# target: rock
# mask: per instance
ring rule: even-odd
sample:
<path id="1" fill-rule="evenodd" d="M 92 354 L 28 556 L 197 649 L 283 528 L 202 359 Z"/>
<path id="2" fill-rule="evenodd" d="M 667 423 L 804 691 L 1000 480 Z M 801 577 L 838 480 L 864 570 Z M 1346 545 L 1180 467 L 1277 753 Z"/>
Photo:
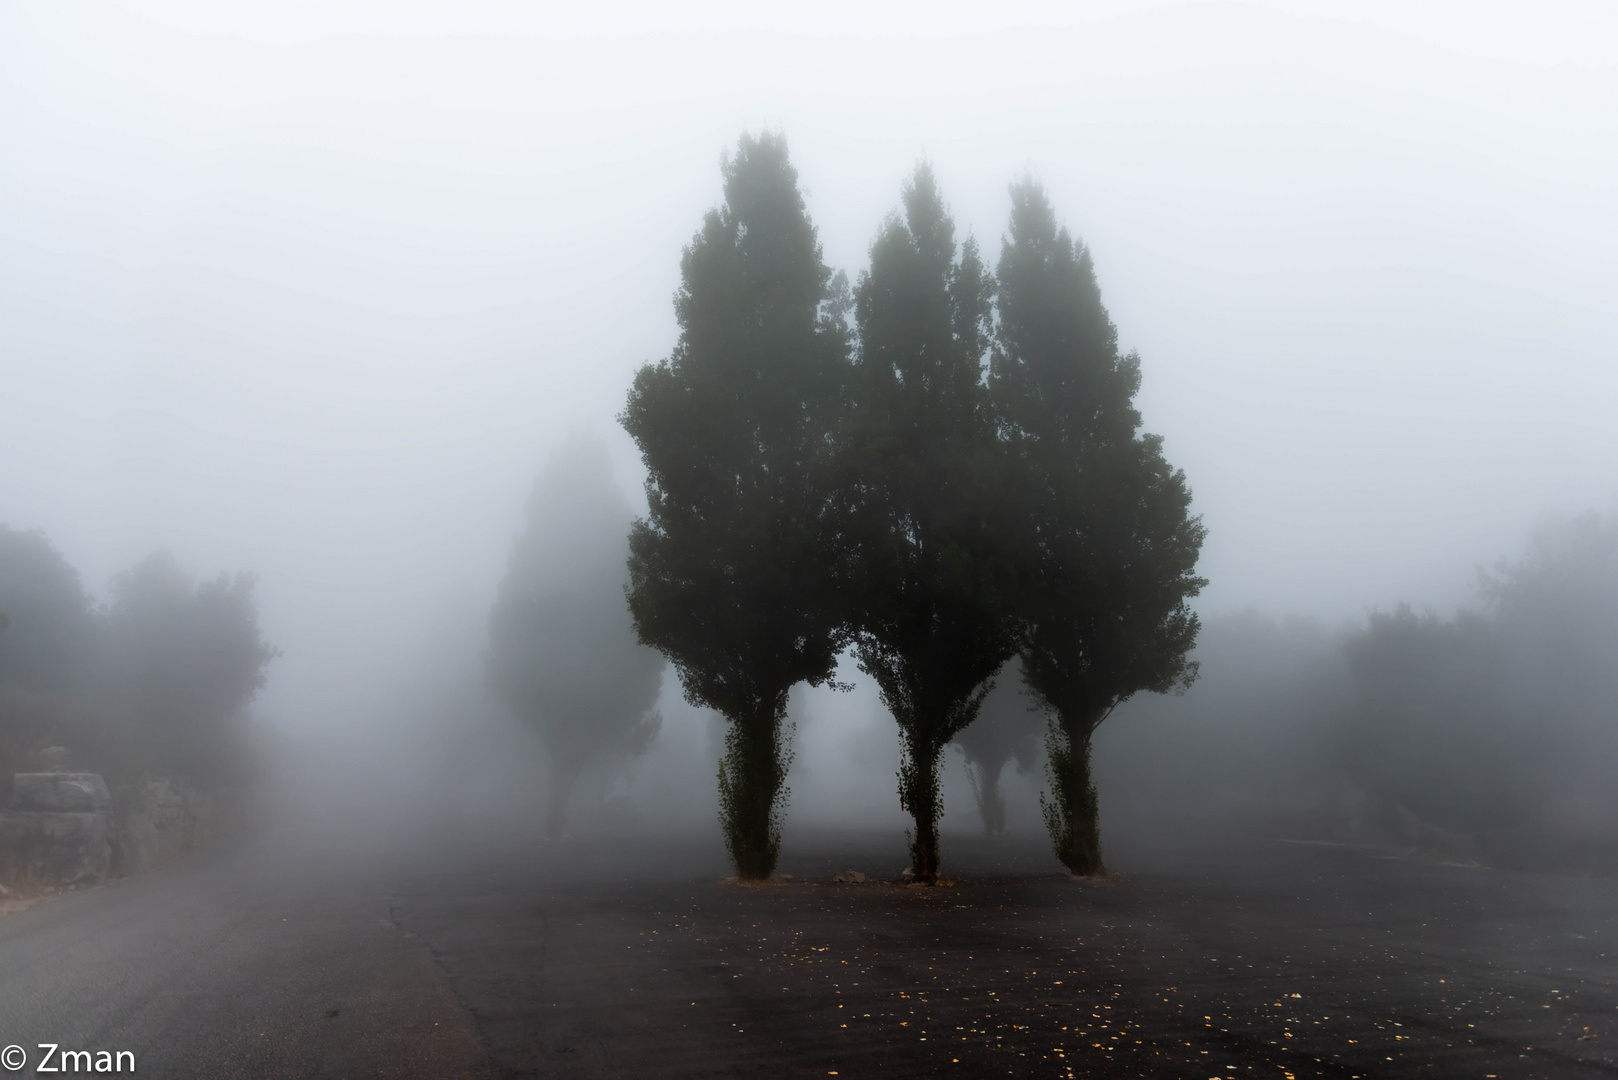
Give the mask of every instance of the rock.
<path id="1" fill-rule="evenodd" d="M 906 881 L 911 881 L 915 877 L 913 867 L 906 867 L 901 874 L 901 878 Z"/>
<path id="2" fill-rule="evenodd" d="M 103 811 L 110 807 L 111 799 L 104 780 L 96 773 L 48 772 L 44 773 L 18 773 L 13 778 L 11 805 L 13 810 L 79 813 Z"/>
<path id="3" fill-rule="evenodd" d="M 212 802 L 181 778 L 161 777 L 146 781 L 142 789 L 118 815 L 115 863 L 120 872 L 129 873 L 150 869 L 187 853 L 206 840 L 214 815 Z"/>
<path id="4" fill-rule="evenodd" d="M 9 882 L 56 886 L 94 883 L 106 877 L 111 869 L 111 846 L 108 814 L 98 812 L 61 812 L 26 810 L 14 810 L 0 814 L 0 876 Z"/>
<path id="5" fill-rule="evenodd" d="M 835 873 L 833 880 L 836 882 L 847 883 L 862 883 L 867 879 L 862 872 L 851 870 Z"/>
<path id="6" fill-rule="evenodd" d="M 215 803 L 182 778 L 163 777 L 146 780 L 114 809 L 107 787 L 100 775 L 82 772 L 20 773 L 13 778 L 11 809 L 0 815 L 0 880 L 31 892 L 41 889 L 93 884 L 113 873 L 129 873 L 152 868 L 192 851 L 208 839 L 219 823 Z"/>
<path id="7" fill-rule="evenodd" d="M 110 873 L 112 856 L 111 799 L 104 780 L 97 774 L 81 772 L 17 773 L 13 778 L 10 810 L 0 814 L 0 877 L 10 883 L 32 887 L 60 887 L 99 882 Z"/>

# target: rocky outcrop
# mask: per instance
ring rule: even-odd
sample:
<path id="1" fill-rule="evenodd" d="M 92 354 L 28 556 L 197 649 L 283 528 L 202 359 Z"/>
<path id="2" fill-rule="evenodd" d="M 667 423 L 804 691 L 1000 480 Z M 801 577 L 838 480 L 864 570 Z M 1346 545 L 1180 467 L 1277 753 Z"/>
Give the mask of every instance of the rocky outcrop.
<path id="1" fill-rule="evenodd" d="M 145 871 L 192 852 L 212 835 L 219 821 L 214 802 L 182 778 L 147 778 L 131 792 L 122 792 L 116 806 L 102 777 L 94 773 L 61 771 L 15 774 L 8 808 L 0 813 L 0 884 L 27 892 L 93 884 L 113 875 Z"/>
<path id="2" fill-rule="evenodd" d="M 216 817 L 213 802 L 182 779 L 165 777 L 147 780 L 117 816 L 117 832 L 115 848 L 115 865 L 120 872 L 129 873 L 147 870 L 191 851 L 207 839 Z"/>
<path id="3" fill-rule="evenodd" d="M 46 772 L 17 774 L 13 777 L 11 807 L 18 810 L 72 812 L 104 812 L 111 808 L 112 801 L 107 787 L 100 775 L 86 772 Z"/>
<path id="4" fill-rule="evenodd" d="M 13 779 L 10 809 L 0 814 L 0 880 L 14 885 L 56 887 L 92 884 L 105 878 L 112 870 L 113 836 L 110 795 L 102 778 L 94 773 L 50 773 L 16 774 Z"/>
<path id="5" fill-rule="evenodd" d="M 92 772 L 19 772 L 11 781 L 11 805 L 0 813 L 0 883 L 28 892 L 92 884 L 114 874 L 134 874 L 187 854 L 207 840 L 217 824 L 214 802 L 179 777 L 161 777 L 142 781 L 134 791 L 123 793 L 116 807 L 103 779 Z"/>

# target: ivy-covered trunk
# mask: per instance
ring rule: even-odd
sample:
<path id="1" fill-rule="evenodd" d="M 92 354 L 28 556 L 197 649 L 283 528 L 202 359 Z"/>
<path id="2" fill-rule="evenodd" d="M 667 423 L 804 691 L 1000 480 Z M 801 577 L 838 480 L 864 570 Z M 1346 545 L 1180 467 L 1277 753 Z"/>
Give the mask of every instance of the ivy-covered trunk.
<path id="1" fill-rule="evenodd" d="M 720 820 L 728 851 L 737 876 L 744 880 L 765 880 L 774 872 L 779 856 L 781 812 L 787 793 L 784 783 L 791 755 L 782 753 L 781 741 L 785 694 L 781 694 L 781 703 L 731 722 L 726 738 L 726 751 L 718 766 Z"/>
<path id="2" fill-rule="evenodd" d="M 912 880 L 917 883 L 934 884 L 938 879 L 941 861 L 937 825 L 941 812 L 941 805 L 938 760 L 940 748 L 928 741 L 907 739 L 904 756 L 898 776 L 901 807 L 912 815 L 915 825 L 911 834 Z"/>
<path id="3" fill-rule="evenodd" d="M 1097 792 L 1091 774 L 1091 737 L 1095 724 L 1087 722 L 1073 724 L 1063 717 L 1053 721 L 1047 735 L 1048 775 L 1051 785 L 1050 797 L 1041 796 L 1041 807 L 1057 858 L 1075 875 L 1087 876 L 1105 873 L 1100 847 Z"/>

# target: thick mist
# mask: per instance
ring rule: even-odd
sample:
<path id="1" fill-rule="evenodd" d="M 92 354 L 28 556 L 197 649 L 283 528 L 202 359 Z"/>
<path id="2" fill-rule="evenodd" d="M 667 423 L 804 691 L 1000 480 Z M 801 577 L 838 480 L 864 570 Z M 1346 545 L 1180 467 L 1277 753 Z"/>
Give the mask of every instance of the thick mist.
<path id="1" fill-rule="evenodd" d="M 219 5 L 187 0 L 0 5 L 0 1067 L 188 1077 L 1021 1076 L 1613 1076 L 1618 1063 L 1618 14 L 1611 2 L 1193 0 L 525 5 L 496 0 Z"/>
<path id="2" fill-rule="evenodd" d="M 1366 785 L 1342 779 L 1344 718 L 1357 706 L 1352 642 L 1414 612 L 1414 633 L 1457 636 L 1457 612 L 1482 610 L 1513 697 L 1605 733 L 1599 692 L 1561 666 L 1592 638 L 1500 591 L 1478 593 L 1476 568 L 1518 558 L 1535 522 L 1612 507 L 1618 453 L 1615 286 L 1618 84 L 1611 12 L 1571 4 L 1518 13 L 1451 6 L 1127 5 L 871 12 L 853 6 L 768 14 L 712 5 L 677 14 L 629 6 L 563 17 L 491 6 L 283 6 L 259 15 L 159 4 L 7 9 L 0 21 L 0 522 L 43 533 L 82 585 L 84 617 L 120 605 L 120 575 L 165 549 L 186 586 L 249 572 L 268 665 L 248 709 L 274 753 L 365 788 L 355 807 L 413 805 L 428 814 L 504 813 L 537 826 L 550 793 L 544 743 L 489 686 L 490 621 L 533 484 L 558 448 L 600 439 L 603 497 L 642 513 L 641 466 L 616 420 L 634 369 L 671 349 L 680 252 L 718 197 L 717 159 L 742 130 L 781 130 L 790 141 L 828 264 L 856 276 L 908 170 L 929 160 L 961 228 L 992 253 L 1006 227 L 1008 182 L 1030 172 L 1090 251 L 1123 346 L 1142 355 L 1141 411 L 1189 482 L 1205 524 L 1202 677 L 1185 697 L 1133 700 L 1097 734 L 1103 822 L 1144 823 L 1193 805 L 1306 818 L 1322 836 L 1352 829 Z M 895 730 L 864 675 L 846 660 L 838 677 L 851 691 L 797 690 L 787 831 L 818 822 L 900 829 Z M 579 830 L 632 822 L 710 830 L 721 729 L 663 674 L 655 739 L 588 774 L 572 810 Z M 1039 751 L 1003 768 L 1007 829 L 1038 830 Z M 945 830 L 982 829 L 965 752 L 946 754 Z M 1521 813 L 1574 822 L 1607 812 L 1572 796 Z"/>

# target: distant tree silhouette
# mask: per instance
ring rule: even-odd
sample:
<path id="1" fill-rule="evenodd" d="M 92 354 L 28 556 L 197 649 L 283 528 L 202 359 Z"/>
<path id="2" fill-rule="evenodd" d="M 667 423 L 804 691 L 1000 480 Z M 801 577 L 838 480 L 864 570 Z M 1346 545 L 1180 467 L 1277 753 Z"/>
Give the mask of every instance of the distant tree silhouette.
<path id="1" fill-rule="evenodd" d="M 1527 823 L 1533 801 L 1526 784 L 1541 743 L 1522 723 L 1522 703 L 1508 694 L 1502 677 L 1507 655 L 1497 626 L 1480 614 L 1464 612 L 1452 620 L 1418 615 L 1402 604 L 1391 613 L 1372 613 L 1365 630 L 1345 643 L 1355 695 L 1344 726 L 1344 763 L 1349 775 L 1369 794 L 1377 833 L 1408 841 L 1423 827 L 1452 831 L 1484 846 Z"/>
<path id="2" fill-rule="evenodd" d="M 74 700 L 82 694 L 95 641 L 96 623 L 90 602 L 75 571 L 42 533 L 17 531 L 0 524 L 0 778 L 31 768 L 37 751 L 66 735 L 64 728 L 83 711 Z"/>
<path id="3" fill-rule="evenodd" d="M 974 722 L 955 736 L 955 742 L 965 757 L 967 772 L 986 834 L 998 835 L 1006 832 L 1006 806 L 999 784 L 1005 766 L 1014 759 L 1021 774 L 1034 768 L 1047 727 L 1046 711 L 1022 686 L 1020 675 L 1008 667 L 997 678 L 997 685 L 986 697 Z"/>
<path id="4" fill-rule="evenodd" d="M 1594 723 L 1612 730 L 1618 711 L 1618 520 L 1589 512 L 1571 520 L 1545 522 L 1532 536 L 1524 557 L 1514 563 L 1503 563 L 1481 580 L 1481 591 L 1512 658 L 1504 674 L 1521 695 L 1582 724 Z"/>
<path id="5" fill-rule="evenodd" d="M 62 696 L 79 689 L 90 657 L 95 630 L 94 614 L 78 574 L 42 533 L 17 531 L 0 524 L 0 612 L 10 624 L 0 637 L 0 686 Z"/>
<path id="6" fill-rule="evenodd" d="M 1008 517 L 1005 459 L 983 377 L 991 293 L 990 281 L 971 240 L 957 250 L 953 226 L 930 170 L 923 165 L 903 189 L 904 216 L 889 218 L 871 248 L 871 266 L 855 293 L 859 344 L 855 399 L 845 438 L 844 541 L 851 567 L 850 616 L 860 668 L 875 679 L 884 703 L 898 723 L 903 754 L 899 783 L 901 805 L 913 816 L 912 871 L 917 881 L 935 882 L 941 865 L 936 824 L 940 815 L 939 754 L 976 716 L 994 675 L 1017 649 L 1013 572 L 999 524 Z"/>
<path id="7" fill-rule="evenodd" d="M 1618 762 L 1618 670 L 1618 527 L 1592 514 L 1539 529 L 1524 559 L 1503 565 L 1481 581 L 1485 608 L 1446 619 L 1414 613 L 1406 606 L 1371 616 L 1365 629 L 1345 643 L 1354 692 L 1339 729 L 1343 765 L 1349 777 L 1369 796 L 1372 825 L 1383 838 L 1404 844 L 1470 848 L 1474 853 L 1537 861 L 1557 827 L 1612 842 L 1618 832 L 1611 778 Z"/>
<path id="8" fill-rule="evenodd" d="M 595 439 L 575 438 L 552 455 L 527 501 L 524 527 L 513 544 L 506 574 L 490 614 L 486 672 L 492 688 L 518 718 L 535 728 L 547 749 L 552 784 L 543 828 L 552 838 L 563 833 L 569 797 L 581 773 L 600 761 L 641 751 L 657 733 L 660 717 L 650 712 L 658 696 L 664 662 L 656 652 L 638 643 L 624 600 L 631 509 L 612 481 L 607 450 Z"/>
<path id="9" fill-rule="evenodd" d="M 197 584 L 184 573 L 168 552 L 156 553 L 114 579 L 104 638 L 97 656 L 97 689 L 109 711 L 124 718 L 119 759 L 112 764 L 121 770 L 188 775 L 205 786 L 227 787 L 242 781 L 247 767 L 246 709 L 264 683 L 267 667 L 278 651 L 263 641 L 258 622 L 252 574 L 223 575 Z"/>
<path id="10" fill-rule="evenodd" d="M 670 357 L 638 372 L 621 422 L 639 445 L 647 470 L 648 515 L 632 531 L 630 605 L 641 640 L 670 657 L 690 703 L 716 709 L 730 724 L 718 777 L 723 831 L 738 876 L 767 878 L 777 862 L 787 766 L 782 725 L 790 689 L 800 681 L 818 685 L 831 679 L 845 637 L 836 561 L 827 519 L 833 431 L 847 368 L 846 287 L 826 268 L 782 137 L 743 135 L 734 156 L 723 163 L 724 204 L 708 214 L 682 260 L 682 286 L 675 300 L 680 337 Z"/>
<path id="11" fill-rule="evenodd" d="M 1140 381 L 1138 356 L 1119 354 L 1115 329 L 1101 301 L 1089 251 L 1060 228 L 1041 188 L 1030 180 L 1012 186 L 1012 219 L 997 268 L 998 322 L 990 381 L 1018 467 L 1025 530 L 1019 549 L 1026 566 L 1023 613 L 1034 629 L 1022 652 L 1023 679 L 1054 714 L 1048 742 L 1051 799 L 1043 806 L 1058 858 L 1075 874 L 1102 871 L 1095 790 L 1090 774 L 1091 735 L 1116 706 L 1139 691 L 1171 692 L 1189 685 L 1197 668 L 1186 656 L 1195 643 L 1199 622 L 1187 604 L 1205 582 L 1193 574 L 1205 529 L 1189 511 L 1190 496 L 1183 473 L 1169 467 L 1157 436 L 1139 434 L 1140 417 L 1132 402 Z"/>
<path id="12" fill-rule="evenodd" d="M 223 576 L 198 584 L 181 571 L 169 553 L 156 553 L 112 580 L 110 606 L 94 610 L 77 574 L 42 534 L 0 528 L 0 608 L 7 624 L 0 634 L 0 774 L 36 767 L 38 752 L 47 745 L 64 744 L 75 763 L 105 772 L 116 797 L 141 776 L 184 775 L 219 794 L 245 780 L 249 759 L 245 713 L 276 653 L 260 636 L 252 575 Z"/>

